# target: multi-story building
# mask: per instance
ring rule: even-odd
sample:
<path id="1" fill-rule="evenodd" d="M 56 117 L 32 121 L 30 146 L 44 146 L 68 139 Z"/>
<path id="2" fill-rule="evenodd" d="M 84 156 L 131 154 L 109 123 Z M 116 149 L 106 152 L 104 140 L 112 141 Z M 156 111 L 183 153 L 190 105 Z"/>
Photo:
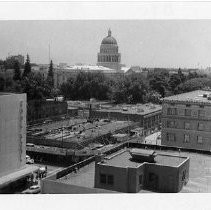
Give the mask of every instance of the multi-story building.
<path id="1" fill-rule="evenodd" d="M 0 192 L 3 192 L 9 189 L 8 187 L 10 183 L 14 182 L 24 177 L 33 172 L 35 168 L 26 166 L 26 94 L 0 93 Z"/>
<path id="2" fill-rule="evenodd" d="M 210 142 L 211 134 L 211 91 L 205 91 L 200 90 L 196 91 L 185 93 L 164 98 L 163 100 L 162 115 L 162 137 L 161 144 L 163 145 L 174 146 L 184 148 L 203 150 L 210 151 L 211 149 L 211 140 Z"/>

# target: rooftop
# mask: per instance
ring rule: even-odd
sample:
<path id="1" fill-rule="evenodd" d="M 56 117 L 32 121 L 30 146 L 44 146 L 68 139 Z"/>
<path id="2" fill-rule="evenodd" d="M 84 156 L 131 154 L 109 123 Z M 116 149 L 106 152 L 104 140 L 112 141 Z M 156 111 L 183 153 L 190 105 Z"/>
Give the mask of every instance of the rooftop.
<path id="1" fill-rule="evenodd" d="M 95 111 L 106 112 L 116 112 L 128 114 L 132 114 L 145 115 L 150 114 L 154 112 L 160 111 L 162 110 L 162 106 L 154 104 L 141 104 L 131 105 L 125 104 L 127 105 L 119 105 L 111 107 L 103 108 Z"/>
<path id="2" fill-rule="evenodd" d="M 64 176 L 57 180 L 57 181 L 68 184 L 81 186 L 85 187 L 89 187 L 93 188 L 94 186 L 95 167 L 95 163 L 94 161 L 90 163 L 81 168 L 75 172 L 70 173 L 65 176 Z M 133 161 L 131 158 L 131 154 L 130 156 L 129 152 L 124 149 L 122 149 L 110 155 L 106 156 L 105 162 L 100 164 L 106 164 L 117 167 L 137 167 L 144 163 Z M 181 163 L 185 160 L 182 153 L 180 157 L 178 157 L 178 154 L 171 156 L 169 151 L 162 151 L 162 154 L 159 150 L 155 152 L 159 154 L 156 158 L 156 160 L 158 164 L 174 166 L 179 166 L 177 165 Z M 210 164 L 211 162 L 211 157 L 210 159 Z"/>
<path id="3" fill-rule="evenodd" d="M 111 166 L 120 167 L 137 167 L 144 163 L 144 162 L 137 161 L 133 159 L 129 152 L 130 151 L 125 151 L 123 150 L 121 151 L 115 155 L 109 157 L 109 156 L 106 158 L 105 163 L 101 163 L 104 164 L 106 164 Z M 156 157 L 155 158 L 155 163 L 152 164 L 157 164 L 162 165 L 176 167 L 182 163 L 186 158 L 181 156 L 173 156 L 169 154 L 166 154 L 158 153 Z M 150 149 L 149 151 L 150 155 L 151 153 Z M 148 150 L 144 150 L 147 152 Z"/>
<path id="4" fill-rule="evenodd" d="M 165 97 L 163 100 L 164 102 L 167 101 L 184 102 L 201 103 L 207 103 L 211 104 L 211 100 L 207 100 L 209 99 L 206 97 L 204 97 L 202 96 L 207 95 L 211 94 L 211 91 L 197 90 L 198 91 L 194 91 L 181 94 L 175 95 L 169 97 Z"/>

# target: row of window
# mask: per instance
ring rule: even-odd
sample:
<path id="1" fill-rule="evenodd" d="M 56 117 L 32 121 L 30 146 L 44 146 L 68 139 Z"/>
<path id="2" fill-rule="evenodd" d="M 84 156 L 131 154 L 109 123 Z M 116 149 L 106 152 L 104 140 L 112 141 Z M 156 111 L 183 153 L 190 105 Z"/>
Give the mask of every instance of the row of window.
<path id="1" fill-rule="evenodd" d="M 178 109 L 176 108 L 168 108 L 167 111 L 167 115 L 174 115 L 172 116 L 178 115 Z M 190 109 L 185 109 L 184 112 L 184 116 L 191 116 L 192 114 L 192 110 Z M 205 115 L 205 111 L 203 110 L 198 110 L 198 117 L 204 117 Z"/>
<path id="2" fill-rule="evenodd" d="M 176 141 L 176 135 L 172 133 L 167 133 L 167 141 Z M 184 137 L 183 142 L 185 143 L 189 143 L 190 141 L 190 135 L 188 134 L 184 134 Z M 203 137 L 201 136 L 197 136 L 197 143 L 202 144 L 203 142 Z"/>
<path id="3" fill-rule="evenodd" d="M 179 128 L 177 122 L 175 121 L 167 121 L 167 128 Z M 205 130 L 205 126 L 204 123 L 199 122 L 197 126 L 197 130 L 201 131 Z M 183 127 L 184 129 L 189 130 L 191 129 L 191 123 L 189 122 L 184 122 Z"/>

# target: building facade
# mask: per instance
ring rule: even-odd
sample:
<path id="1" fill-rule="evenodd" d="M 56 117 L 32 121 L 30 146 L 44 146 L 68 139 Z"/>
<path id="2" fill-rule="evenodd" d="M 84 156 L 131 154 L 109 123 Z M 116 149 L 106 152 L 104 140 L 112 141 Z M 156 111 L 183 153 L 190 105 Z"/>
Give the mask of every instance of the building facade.
<path id="1" fill-rule="evenodd" d="M 57 101 L 35 100 L 30 100 L 27 105 L 28 109 L 27 110 L 27 121 L 29 122 L 51 117 L 54 117 L 67 114 L 67 109 L 68 107 L 67 102 L 63 101 Z"/>
<path id="2" fill-rule="evenodd" d="M 143 127 L 144 129 L 144 135 L 148 135 L 154 130 L 158 130 L 160 129 L 161 117 L 161 112 L 162 108 L 160 105 L 150 104 L 141 104 L 131 105 L 127 104 L 129 105 L 122 105 L 108 107 L 104 106 L 100 106 L 102 107 L 98 109 L 92 109 L 90 112 L 90 117 L 96 119 L 108 119 L 117 120 L 130 121 L 137 122 L 139 126 Z"/>
<path id="3" fill-rule="evenodd" d="M 18 94 L 4 93 L 0 93 L 0 177 L 8 174 L 24 166 L 26 162 L 26 123 L 26 94 Z"/>
<path id="4" fill-rule="evenodd" d="M 211 135 L 211 102 L 210 97 L 211 91 L 194 91 L 192 92 L 186 93 L 168 97 L 163 99 L 162 116 L 162 138 L 161 143 L 162 145 L 173 146 L 192 149 L 211 151 L 211 140 L 210 142 Z"/>
<path id="5" fill-rule="evenodd" d="M 102 66 L 117 70 L 121 70 L 121 64 L 120 66 L 121 59 L 121 55 L 118 51 L 118 47 L 117 42 L 115 38 L 111 36 L 111 31 L 109 28 L 108 32 L 108 36 L 106 37 L 102 40 L 100 48 L 100 52 L 98 53 L 97 62 L 98 60 L 97 64 L 98 66 Z"/>

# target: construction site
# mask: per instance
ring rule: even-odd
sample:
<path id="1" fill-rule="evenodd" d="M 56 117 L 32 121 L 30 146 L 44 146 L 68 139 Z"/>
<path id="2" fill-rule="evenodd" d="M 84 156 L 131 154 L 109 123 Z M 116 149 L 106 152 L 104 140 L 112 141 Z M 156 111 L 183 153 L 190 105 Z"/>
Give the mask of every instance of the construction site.
<path id="1" fill-rule="evenodd" d="M 34 158 L 38 162 L 52 161 L 62 163 L 69 165 L 69 164 L 83 160 L 93 155 L 98 154 L 105 150 L 110 149 L 120 143 L 127 141 L 131 133 L 130 132 L 132 129 L 137 128 L 137 123 L 129 121 L 117 121 L 106 119 L 94 119 L 96 120 L 84 119 L 71 118 L 60 121 L 44 124 L 31 127 L 27 130 L 27 154 Z"/>

